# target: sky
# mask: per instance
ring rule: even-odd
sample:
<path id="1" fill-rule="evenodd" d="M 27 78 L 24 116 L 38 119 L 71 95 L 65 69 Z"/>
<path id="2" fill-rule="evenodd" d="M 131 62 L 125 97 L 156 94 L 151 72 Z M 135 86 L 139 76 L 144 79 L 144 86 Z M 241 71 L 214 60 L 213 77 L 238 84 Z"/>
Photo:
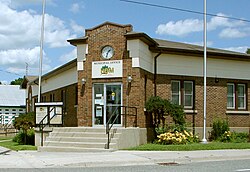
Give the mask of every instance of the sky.
<path id="1" fill-rule="evenodd" d="M 45 28 L 43 66 L 43 74 L 44 74 L 77 57 L 75 46 L 70 45 L 67 41 L 69 39 L 80 37 L 85 35 L 85 29 L 91 28 L 108 21 L 120 24 L 132 24 L 134 31 L 143 32 L 154 38 L 200 45 L 203 45 L 203 15 L 164 8 L 154 7 L 125 2 L 118 0 L 46 0 L 45 17 Z M 5 84 L 25 75 L 38 75 L 39 69 L 42 5 L 42 0 L 0 0 L 0 81 Z M 244 22 L 240 20 L 236 20 L 212 16 L 207 16 L 207 43 L 208 47 L 231 50 L 245 53 L 250 44 L 250 22 Z M 250 4 L 250 0 L 207 0 L 207 13 L 222 16 L 250 20 L 250 15 L 249 10 Z M 135 1 L 200 12 L 203 12 L 203 0 L 135 0 Z"/>

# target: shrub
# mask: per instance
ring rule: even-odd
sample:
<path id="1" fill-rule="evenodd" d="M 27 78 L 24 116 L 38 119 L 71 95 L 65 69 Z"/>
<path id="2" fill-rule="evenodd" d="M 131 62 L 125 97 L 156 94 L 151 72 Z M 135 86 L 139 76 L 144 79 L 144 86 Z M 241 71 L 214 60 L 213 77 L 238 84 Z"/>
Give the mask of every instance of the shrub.
<path id="1" fill-rule="evenodd" d="M 13 138 L 13 141 L 19 143 L 19 144 L 34 145 L 35 143 L 35 134 L 34 129 L 30 129 L 26 132 L 28 133 L 24 133 L 23 130 L 20 130 L 18 134 Z"/>
<path id="2" fill-rule="evenodd" d="M 227 131 L 225 131 L 225 132 L 218 140 L 222 142 L 226 142 L 241 143 L 246 143 L 248 140 L 248 133 L 239 133 Z"/>
<path id="3" fill-rule="evenodd" d="M 156 141 L 160 144 L 168 145 L 169 144 L 185 144 L 199 142 L 199 140 L 198 136 L 195 136 L 191 133 L 193 132 L 189 132 L 185 130 L 182 132 L 176 131 L 172 132 L 168 132 L 161 134 L 157 136 L 158 140 Z"/>
<path id="4" fill-rule="evenodd" d="M 224 120 L 222 120 L 218 119 L 214 121 L 213 124 L 211 133 L 210 140 L 217 140 L 221 138 L 225 133 L 226 132 L 230 131 L 228 121 Z"/>
<path id="5" fill-rule="evenodd" d="M 20 130 L 15 139 L 14 140 L 19 143 L 22 144 L 34 144 L 34 130 L 32 129 L 35 125 L 35 114 L 33 113 L 26 113 L 28 114 L 23 114 L 16 118 L 15 119 L 13 124 L 16 129 Z"/>

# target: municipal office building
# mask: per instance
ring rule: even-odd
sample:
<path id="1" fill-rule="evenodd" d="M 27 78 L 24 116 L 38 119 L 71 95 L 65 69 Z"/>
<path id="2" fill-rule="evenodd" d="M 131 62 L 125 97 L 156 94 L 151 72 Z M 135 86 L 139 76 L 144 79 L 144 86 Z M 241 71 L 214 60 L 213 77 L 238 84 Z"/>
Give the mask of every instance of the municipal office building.
<path id="1" fill-rule="evenodd" d="M 202 136 L 203 120 L 203 90 L 204 86 L 203 73 L 203 47 L 195 45 L 152 38 L 151 36 L 143 32 L 134 31 L 132 25 L 126 25 L 107 22 L 86 30 L 84 36 L 77 38 L 68 40 L 69 43 L 77 48 L 77 58 L 42 76 L 42 94 L 41 98 L 42 102 L 63 102 L 63 128 L 88 128 L 100 129 L 104 128 L 109 120 L 114 121 L 113 128 L 118 130 L 132 129 L 135 135 L 128 139 L 137 139 L 139 144 L 144 143 L 149 135 L 150 121 L 147 116 L 145 105 L 146 101 L 152 96 L 159 96 L 172 102 L 183 106 L 186 114 L 186 120 L 194 131 Z M 211 126 L 214 119 L 227 119 L 232 130 L 249 132 L 250 124 L 250 55 L 242 53 L 235 52 L 212 48 L 207 48 L 207 124 L 208 131 Z M 23 85 L 26 89 L 26 98 L 27 111 L 34 111 L 38 92 L 38 79 L 32 80 L 25 76 Z M 167 124 L 171 124 L 172 121 L 166 117 Z"/>

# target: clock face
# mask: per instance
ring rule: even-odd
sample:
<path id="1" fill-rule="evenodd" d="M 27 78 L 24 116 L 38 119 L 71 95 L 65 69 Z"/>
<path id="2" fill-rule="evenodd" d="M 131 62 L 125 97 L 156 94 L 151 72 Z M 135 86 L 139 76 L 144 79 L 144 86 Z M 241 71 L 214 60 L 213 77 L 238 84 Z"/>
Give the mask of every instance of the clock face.
<path id="1" fill-rule="evenodd" d="M 114 53 L 114 49 L 110 46 L 105 46 L 102 50 L 102 52 L 101 53 L 103 58 L 105 59 L 109 59 L 113 57 Z"/>

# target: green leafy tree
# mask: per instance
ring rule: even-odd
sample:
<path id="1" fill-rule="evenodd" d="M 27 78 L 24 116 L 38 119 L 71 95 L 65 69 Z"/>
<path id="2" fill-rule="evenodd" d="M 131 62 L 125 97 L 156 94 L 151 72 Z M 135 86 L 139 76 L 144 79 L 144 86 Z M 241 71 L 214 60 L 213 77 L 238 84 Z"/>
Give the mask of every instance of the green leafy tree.
<path id="1" fill-rule="evenodd" d="M 19 130 L 20 130 L 21 134 L 22 132 L 23 134 L 24 139 L 22 140 L 23 144 L 27 144 L 28 142 L 27 138 L 29 133 L 29 129 L 30 131 L 35 125 L 35 113 L 31 112 L 32 113 L 23 114 L 16 118 L 15 119 L 13 123 L 14 127 Z"/>
<path id="2" fill-rule="evenodd" d="M 248 54 L 250 54 L 250 48 L 248 48 L 246 52 Z"/>
<path id="3" fill-rule="evenodd" d="M 22 81 L 23 83 L 23 78 L 17 78 L 19 79 L 15 79 L 13 82 L 12 80 L 10 84 L 13 85 L 21 85 Z"/>
<path id="4" fill-rule="evenodd" d="M 175 124 L 175 129 L 172 130 L 182 131 L 184 130 L 186 122 L 185 121 L 185 115 L 184 110 L 182 106 L 176 105 L 170 102 L 169 100 L 163 99 L 161 97 L 155 96 L 157 97 L 149 97 L 151 98 L 147 101 L 145 106 L 148 113 L 147 115 L 149 116 L 152 124 L 155 129 L 156 133 L 161 133 L 165 131 L 166 130 L 165 125 L 165 118 L 167 115 L 171 116 Z"/>

